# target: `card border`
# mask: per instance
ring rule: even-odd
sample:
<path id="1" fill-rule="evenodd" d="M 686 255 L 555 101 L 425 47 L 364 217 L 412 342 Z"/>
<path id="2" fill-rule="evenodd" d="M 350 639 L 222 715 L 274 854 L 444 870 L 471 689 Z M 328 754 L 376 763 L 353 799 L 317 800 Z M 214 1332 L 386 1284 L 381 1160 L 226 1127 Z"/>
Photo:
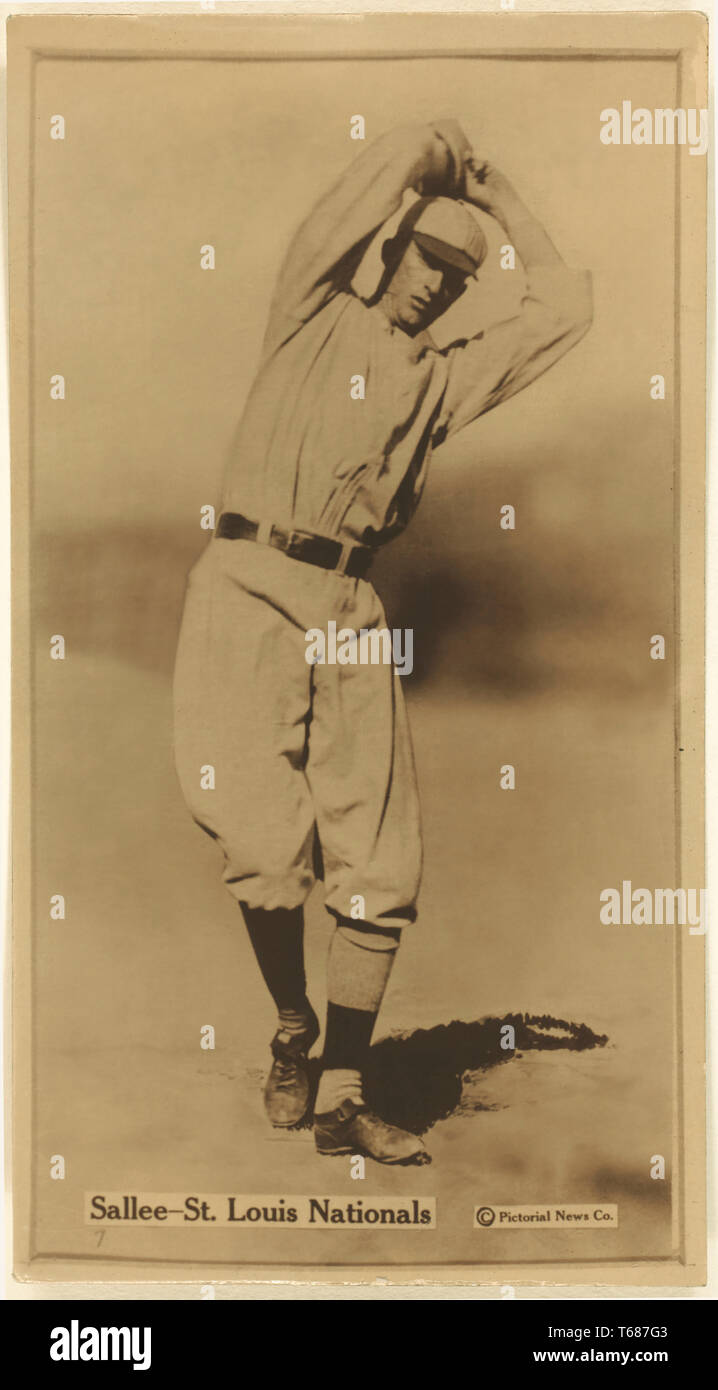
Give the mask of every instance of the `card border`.
<path id="1" fill-rule="evenodd" d="M 699 107 L 705 105 L 708 19 L 701 13 L 512 14 L 511 30 L 521 26 L 521 43 L 507 43 L 506 15 L 423 12 L 413 15 L 218 15 L 86 15 L 34 14 L 8 18 L 8 141 L 11 383 L 13 735 L 13 1050 L 15 1276 L 31 1280 L 113 1279 L 153 1282 L 176 1270 L 182 1282 L 266 1281 L 368 1283 L 381 1276 L 394 1283 L 560 1283 L 570 1268 L 577 1284 L 698 1285 L 705 1280 L 705 1109 L 703 1065 L 705 1054 L 705 937 L 676 934 L 674 1018 L 675 1101 L 673 1169 L 682 1145 L 675 1213 L 675 1254 L 661 1259 L 405 1265 L 313 1265 L 120 1259 L 99 1261 L 87 1256 L 45 1256 L 33 1246 L 31 1178 L 26 1161 L 33 1131 L 32 931 L 35 919 L 31 893 L 32 827 L 30 536 L 32 436 L 32 144 L 35 64 L 44 58 L 93 59 L 191 58 L 236 61 L 421 58 L 426 56 L 581 60 L 662 58 L 678 65 L 678 106 Z M 676 400 L 674 441 L 675 701 L 675 883 L 704 884 L 703 804 L 705 421 L 706 386 L 706 161 L 676 146 Z"/>

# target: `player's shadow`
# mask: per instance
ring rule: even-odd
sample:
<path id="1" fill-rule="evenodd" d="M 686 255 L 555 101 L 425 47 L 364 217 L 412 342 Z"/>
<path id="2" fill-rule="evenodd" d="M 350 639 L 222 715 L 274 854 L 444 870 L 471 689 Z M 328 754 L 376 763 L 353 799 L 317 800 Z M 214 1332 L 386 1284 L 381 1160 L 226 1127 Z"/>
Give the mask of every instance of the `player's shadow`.
<path id="1" fill-rule="evenodd" d="M 385 1120 L 415 1133 L 423 1133 L 439 1120 L 446 1118 L 462 1106 L 462 1080 L 466 1074 L 484 1070 L 513 1060 L 520 1053 L 532 1050 L 568 1050 L 579 1051 L 606 1046 L 608 1035 L 598 1035 L 585 1024 L 578 1024 L 547 1015 L 509 1014 L 502 1018 L 488 1018 L 472 1022 L 459 1021 L 384 1038 L 372 1046 L 363 1074 L 365 1101 Z M 502 1047 L 502 1041 L 512 1041 L 507 1026 L 514 1029 L 514 1049 Z M 469 1110 L 489 1109 L 472 1097 Z M 318 1079 L 319 1063 L 312 1065 L 315 1083 Z"/>

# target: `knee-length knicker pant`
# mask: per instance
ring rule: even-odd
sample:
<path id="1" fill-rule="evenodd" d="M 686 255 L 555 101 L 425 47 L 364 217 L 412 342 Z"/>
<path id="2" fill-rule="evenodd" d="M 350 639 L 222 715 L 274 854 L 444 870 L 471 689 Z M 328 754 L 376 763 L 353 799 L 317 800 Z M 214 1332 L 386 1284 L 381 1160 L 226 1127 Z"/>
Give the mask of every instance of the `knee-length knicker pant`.
<path id="1" fill-rule="evenodd" d="M 419 807 L 412 748 L 401 683 L 392 663 L 308 664 L 306 632 L 314 627 L 326 634 L 331 620 L 337 628 L 385 630 L 387 619 L 372 585 L 296 560 L 268 546 L 249 541 L 213 538 L 190 573 L 176 661 L 174 688 L 176 764 L 183 794 L 194 818 L 220 845 L 225 855 L 224 882 L 237 900 L 259 908 L 295 907 L 305 901 L 319 871 L 324 879 L 326 905 L 333 913 L 383 927 L 402 927 L 415 919 L 422 858 Z M 317 841 L 322 869 L 317 868 Z"/>

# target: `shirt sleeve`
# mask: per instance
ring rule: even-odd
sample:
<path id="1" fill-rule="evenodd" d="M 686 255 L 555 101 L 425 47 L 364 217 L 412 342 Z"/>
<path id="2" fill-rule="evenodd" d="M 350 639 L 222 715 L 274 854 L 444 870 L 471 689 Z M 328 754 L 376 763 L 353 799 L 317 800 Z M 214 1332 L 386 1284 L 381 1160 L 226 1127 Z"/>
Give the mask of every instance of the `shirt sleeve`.
<path id="1" fill-rule="evenodd" d="M 440 353 L 448 362 L 447 383 L 433 438 L 434 447 L 472 421 L 523 389 L 554 364 L 584 337 L 592 322 L 592 279 L 589 271 L 574 271 L 561 264 L 533 268 L 528 275 L 519 314 L 490 327 L 475 337 L 449 345 Z"/>
<path id="2" fill-rule="evenodd" d="M 297 231 L 280 272 L 270 314 L 270 323 L 286 316 L 302 323 L 318 311 L 334 293 L 348 289 L 361 259 L 378 227 L 399 209 L 404 192 L 411 188 L 422 194 L 458 194 L 463 183 L 463 157 L 471 148 L 458 122 L 448 119 L 425 125 L 402 126 L 382 136 L 363 152 L 324 196 Z"/>

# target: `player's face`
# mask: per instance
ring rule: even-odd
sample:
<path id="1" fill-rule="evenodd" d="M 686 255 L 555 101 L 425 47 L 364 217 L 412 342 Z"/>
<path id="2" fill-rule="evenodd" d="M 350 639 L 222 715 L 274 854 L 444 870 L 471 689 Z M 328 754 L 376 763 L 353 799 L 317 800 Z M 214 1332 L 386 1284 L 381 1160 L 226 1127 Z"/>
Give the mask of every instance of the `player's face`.
<path id="1" fill-rule="evenodd" d="M 433 255 L 411 239 L 388 287 L 387 298 L 391 301 L 391 318 L 402 330 L 413 335 L 425 329 L 450 307 L 464 291 L 467 277 L 464 272 Z"/>

